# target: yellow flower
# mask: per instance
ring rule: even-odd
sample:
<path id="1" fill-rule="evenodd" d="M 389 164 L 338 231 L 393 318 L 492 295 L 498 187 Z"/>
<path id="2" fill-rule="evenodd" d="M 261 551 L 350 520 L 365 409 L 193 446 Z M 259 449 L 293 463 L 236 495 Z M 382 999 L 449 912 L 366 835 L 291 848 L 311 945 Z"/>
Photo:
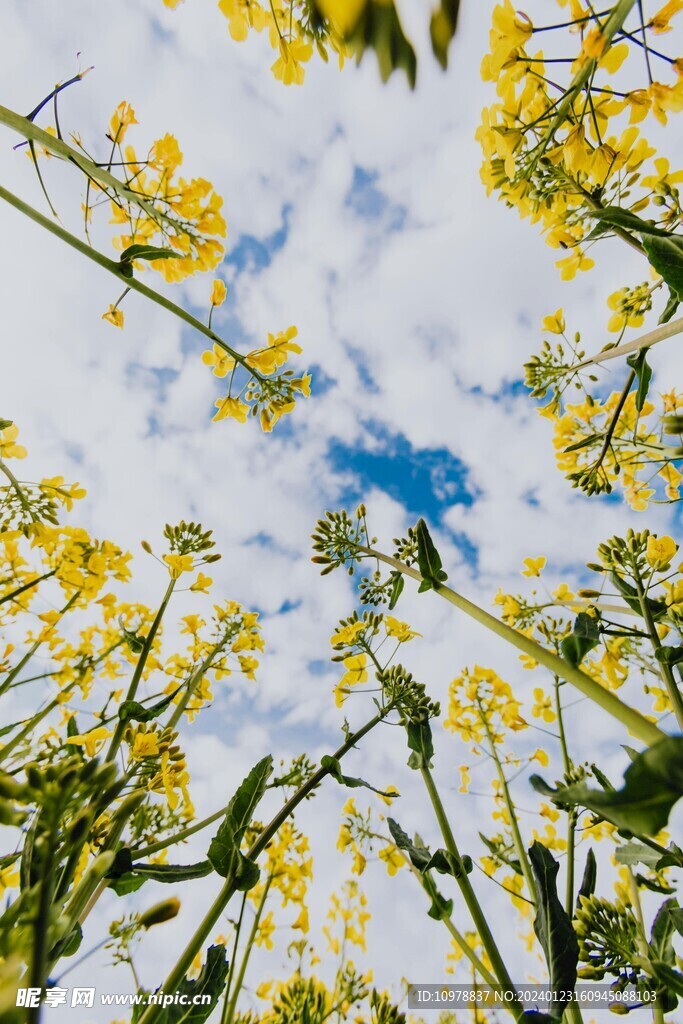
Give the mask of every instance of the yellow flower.
<path id="1" fill-rule="evenodd" d="M 12 863 L 0 869 L 0 896 L 8 889 L 16 888 L 19 884 L 20 880 L 20 874 L 18 870 L 17 871 Z"/>
<path id="2" fill-rule="evenodd" d="M 545 316 L 542 321 L 542 330 L 554 334 L 562 334 L 565 329 L 565 321 L 563 311 L 560 307 L 554 314 Z"/>
<path id="3" fill-rule="evenodd" d="M 269 911 L 261 920 L 259 924 L 257 934 L 255 940 L 256 945 L 260 946 L 264 946 L 271 951 L 274 947 L 272 936 L 276 928 L 272 911 Z"/>
<path id="4" fill-rule="evenodd" d="M 354 655 L 350 655 L 345 658 L 343 662 L 346 672 L 341 681 L 340 685 L 353 686 L 367 681 L 368 675 L 366 664 L 367 657 L 365 653 Z"/>
<path id="5" fill-rule="evenodd" d="M 127 128 L 129 125 L 138 123 L 133 109 L 128 102 L 122 101 L 117 107 L 110 120 L 109 133 L 112 142 L 119 144 L 123 141 Z"/>
<path id="6" fill-rule="evenodd" d="M 144 732 L 137 730 L 132 747 L 132 757 L 137 760 L 157 755 L 159 753 L 158 738 L 156 732 Z"/>
<path id="7" fill-rule="evenodd" d="M 102 319 L 106 320 L 114 326 L 122 329 L 124 325 L 124 313 L 113 305 L 110 305 L 108 310 L 102 315 Z"/>
<path id="8" fill-rule="evenodd" d="M 215 279 L 213 283 L 211 298 L 211 305 L 215 307 L 222 305 L 225 300 L 227 293 L 227 289 L 225 283 L 220 279 Z"/>
<path id="9" fill-rule="evenodd" d="M 552 593 L 553 597 L 558 601 L 569 601 L 574 598 L 574 594 L 569 589 L 566 583 L 561 583 Z"/>
<path id="10" fill-rule="evenodd" d="M 533 761 L 537 761 L 541 765 L 545 767 L 549 764 L 549 758 L 547 753 L 543 749 L 539 748 L 531 755 L 530 760 Z"/>
<path id="11" fill-rule="evenodd" d="M 72 736 L 67 738 L 66 743 L 84 747 L 86 753 L 88 757 L 94 757 L 99 747 L 105 740 L 114 734 L 104 726 L 94 728 L 85 734 Z"/>
<path id="12" fill-rule="evenodd" d="M 213 583 L 213 579 L 205 575 L 201 572 L 199 572 L 197 578 L 194 583 L 190 585 L 190 590 L 194 592 L 208 593 L 208 591 Z"/>
<path id="13" fill-rule="evenodd" d="M 551 699 L 545 693 L 542 688 L 535 688 L 533 694 L 535 703 L 532 708 L 532 716 L 540 718 L 547 723 L 553 722 L 556 716 Z"/>
<path id="14" fill-rule="evenodd" d="M 227 353 L 223 347 L 214 343 L 212 350 L 203 352 L 202 357 L 202 362 L 206 365 L 213 367 L 214 375 L 221 378 L 225 377 L 235 366 L 235 359 Z"/>
<path id="15" fill-rule="evenodd" d="M 545 557 L 541 556 L 536 558 L 524 558 L 523 563 L 526 568 L 522 571 L 522 575 L 526 577 L 536 577 L 540 576 L 540 572 L 545 566 L 547 561 Z"/>
<path id="16" fill-rule="evenodd" d="M 178 579 L 183 572 L 189 572 L 193 570 L 193 556 L 190 554 L 183 555 L 175 554 L 164 554 L 163 559 L 169 569 L 169 573 L 172 579 Z"/>
<path id="17" fill-rule="evenodd" d="M 355 622 L 348 624 L 334 633 L 330 639 L 331 644 L 336 645 L 342 644 L 346 646 L 352 645 L 360 633 L 365 629 L 367 624 L 360 620 Z"/>
<path id="18" fill-rule="evenodd" d="M 11 423 L 0 431 L 0 458 L 13 458 L 22 459 L 26 457 L 27 451 L 25 447 L 15 443 L 18 436 L 19 430 L 15 423 Z"/>
<path id="19" fill-rule="evenodd" d="M 415 637 L 422 635 L 415 631 L 406 623 L 398 620 L 390 615 L 386 615 L 384 621 L 385 628 L 388 636 L 396 638 L 401 643 L 406 642 Z"/>
<path id="20" fill-rule="evenodd" d="M 282 81 L 284 85 L 302 84 L 305 76 L 305 70 L 301 65 L 311 59 L 313 51 L 311 44 L 299 39 L 288 41 L 281 37 L 279 43 L 280 55 L 271 68 L 276 79 Z"/>
<path id="21" fill-rule="evenodd" d="M 332 22 L 341 36 L 346 37 L 356 25 L 367 4 L 367 0 L 318 0 L 318 5 L 323 15 Z"/>
<path id="22" fill-rule="evenodd" d="M 233 418 L 242 423 L 246 422 L 247 416 L 249 412 L 249 407 L 238 399 L 227 396 L 216 401 L 215 405 L 218 411 L 213 417 L 213 422 L 218 421 L 228 418 Z"/>
<path id="23" fill-rule="evenodd" d="M 399 869 L 405 865 L 404 858 L 395 846 L 390 845 L 379 851 L 379 858 L 385 862 L 389 876 L 393 876 L 397 873 Z"/>
<path id="24" fill-rule="evenodd" d="M 674 540 L 669 536 L 657 537 L 653 535 L 649 535 L 647 540 L 646 551 L 646 557 L 649 564 L 652 568 L 665 569 L 670 563 L 678 548 Z"/>

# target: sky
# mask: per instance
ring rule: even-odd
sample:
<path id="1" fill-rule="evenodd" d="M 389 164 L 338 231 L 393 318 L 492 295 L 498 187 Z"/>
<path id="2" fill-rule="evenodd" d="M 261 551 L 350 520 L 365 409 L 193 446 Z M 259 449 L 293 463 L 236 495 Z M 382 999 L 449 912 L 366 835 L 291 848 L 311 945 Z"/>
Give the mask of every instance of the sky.
<path id="1" fill-rule="evenodd" d="M 192 518 L 211 528 L 223 560 L 212 569 L 215 596 L 231 597 L 261 612 L 267 647 L 256 684 L 232 684 L 188 733 L 186 745 L 198 815 L 223 805 L 248 768 L 268 751 L 285 759 L 306 750 L 314 759 L 337 745 L 344 712 L 360 723 L 367 707 L 336 709 L 331 694 L 339 669 L 329 661 L 331 632 L 356 605 L 353 582 L 340 573 L 321 579 L 310 560 L 310 534 L 323 511 L 365 501 L 372 531 L 388 543 L 421 516 L 428 519 L 453 586 L 488 608 L 497 589 L 519 590 L 523 557 L 546 555 L 548 588 L 580 578 L 601 539 L 645 523 L 619 500 L 586 500 L 554 468 L 549 423 L 538 416 L 522 384 L 522 364 L 538 348 L 541 317 L 564 305 L 592 350 L 605 344 L 606 294 L 644 276 L 636 256 L 606 244 L 593 272 L 565 285 L 536 229 L 484 194 L 474 133 L 490 89 L 478 80 L 493 3 L 465 3 L 447 74 L 426 57 L 426 0 L 403 5 L 406 27 L 421 53 L 418 86 L 412 94 L 400 74 L 382 86 L 372 55 L 344 71 L 312 61 L 304 87 L 286 89 L 270 76 L 271 53 L 264 39 L 235 44 L 214 2 L 189 0 L 172 13 L 158 0 L 120 0 L 116 5 L 5 0 L 0 51 L 4 105 L 24 113 L 80 66 L 95 69 L 62 97 L 61 124 L 102 147 L 109 117 L 120 100 L 130 101 L 140 122 L 131 138 L 142 149 L 168 131 L 176 135 L 184 155 L 183 172 L 208 177 L 225 200 L 228 251 L 218 272 L 229 285 L 228 302 L 213 317 L 217 330 L 239 347 L 262 345 L 267 333 L 296 324 L 304 351 L 299 365 L 313 370 L 313 395 L 271 434 L 210 418 L 220 386 L 201 362 L 204 340 L 137 294 L 127 296 L 123 332 L 100 319 L 118 295 L 116 282 L 13 210 L 0 205 L 3 329 L 0 414 L 17 422 L 30 455 L 23 467 L 32 479 L 59 474 L 88 488 L 77 514 L 84 527 L 135 552 L 133 598 L 154 603 L 166 587 L 163 570 L 139 548 L 143 538 L 160 550 L 164 523 Z M 407 871 L 392 880 L 378 863 L 366 875 L 372 918 L 367 954 L 379 986 L 441 981 L 448 936 L 431 921 Z M 444 701 L 450 680 L 468 663 L 491 665 L 527 699 L 538 679 L 522 671 L 515 653 L 446 606 L 407 587 L 399 612 L 422 634 L 405 652 L 407 667 Z M 434 844 L 438 840 L 398 730 L 387 729 L 348 760 L 347 770 L 400 790 L 396 819 Z M 329 787 L 301 816 L 316 855 L 312 937 L 319 935 L 329 894 L 347 877 L 350 865 L 335 852 L 339 810 L 349 793 Z M 437 725 L 437 773 L 462 832 L 462 849 L 478 849 L 477 830 L 490 827 L 490 799 L 458 795 L 458 767 L 469 753 Z M 195 881 L 178 919 L 164 928 L 164 942 L 145 942 L 136 961 L 146 985 L 158 985 L 216 887 L 213 880 Z M 12 150 L 17 138 L 1 130 L 1 182 L 42 210 L 44 203 L 24 152 Z M 62 224 L 80 230 L 80 180 L 53 160 L 45 168 Z M 598 744 L 625 740 L 610 720 L 578 703 L 572 712 L 590 757 Z M 213 276 L 204 274 L 167 292 L 204 318 Z M 106 990 L 130 991 L 130 975 L 94 957 L 84 972 Z M 652 357 L 655 379 L 671 386 L 676 357 L 663 345 Z M 285 976 L 280 948 L 256 962 L 247 983 L 254 985 L 261 971 Z M 181 853 L 187 862 L 205 856 L 204 833 Z M 653 529 L 675 529 L 666 508 L 647 520 Z M 495 892 L 485 891 L 493 920 L 506 910 Z M 611 753 L 606 762 L 616 778 L 625 766 L 625 755 Z M 168 893 L 150 882 L 140 906 Z M 532 797 L 524 777 L 514 785 L 521 802 Z M 120 912 L 113 896 L 99 920 Z M 619 367 L 605 378 L 620 387 Z M 181 595 L 178 617 L 192 604 Z"/>

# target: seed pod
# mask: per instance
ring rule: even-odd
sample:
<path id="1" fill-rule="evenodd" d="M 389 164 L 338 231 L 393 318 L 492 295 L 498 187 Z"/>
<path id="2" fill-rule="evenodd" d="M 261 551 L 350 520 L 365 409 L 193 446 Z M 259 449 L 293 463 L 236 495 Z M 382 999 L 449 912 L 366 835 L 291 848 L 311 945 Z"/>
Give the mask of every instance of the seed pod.
<path id="1" fill-rule="evenodd" d="M 175 896 L 156 904 L 140 915 L 139 922 L 141 926 L 147 929 L 176 917 L 180 908 L 180 902 Z"/>

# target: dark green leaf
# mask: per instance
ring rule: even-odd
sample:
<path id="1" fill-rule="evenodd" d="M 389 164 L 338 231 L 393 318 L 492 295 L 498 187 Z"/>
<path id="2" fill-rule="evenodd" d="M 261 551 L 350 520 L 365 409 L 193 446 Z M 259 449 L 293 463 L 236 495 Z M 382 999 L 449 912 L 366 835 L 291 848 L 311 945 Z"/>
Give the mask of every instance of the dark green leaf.
<path id="1" fill-rule="evenodd" d="M 658 228 L 651 222 L 644 220 L 630 211 L 615 207 L 607 207 L 600 210 L 589 211 L 589 215 L 604 223 L 627 230 L 636 232 L 641 235 L 667 237 L 669 233 L 664 229 Z"/>
<path id="2" fill-rule="evenodd" d="M 423 872 L 426 868 L 430 860 L 430 852 L 426 847 L 413 843 L 394 819 L 387 817 L 387 821 L 391 836 L 396 846 L 401 850 L 408 854 L 412 864 L 418 871 Z"/>
<path id="3" fill-rule="evenodd" d="M 216 835 L 212 840 L 208 852 L 208 858 L 216 871 L 223 877 L 227 877 L 233 871 L 241 871 L 243 880 L 248 871 L 241 862 L 240 844 L 258 803 L 264 794 L 268 779 L 272 772 L 272 756 L 268 755 L 255 766 L 244 780 L 229 803 L 225 817 Z"/>
<path id="4" fill-rule="evenodd" d="M 652 927 L 649 945 L 653 957 L 670 965 L 675 965 L 675 953 L 673 945 L 673 937 L 676 927 L 672 912 L 681 911 L 676 897 L 665 900 L 660 907 L 655 917 Z"/>
<path id="5" fill-rule="evenodd" d="M 335 758 L 329 755 L 324 755 L 321 759 L 321 767 L 328 769 L 330 774 L 337 782 L 350 788 L 355 788 L 364 787 L 382 796 L 392 798 L 400 794 L 388 793 L 381 791 L 362 779 L 346 776 L 342 774 L 340 762 Z"/>
<path id="6" fill-rule="evenodd" d="M 626 603 L 632 609 L 642 616 L 642 610 L 637 590 L 615 572 L 611 572 L 609 577 L 620 592 Z M 653 618 L 657 621 L 665 615 L 667 610 L 664 599 L 652 599 L 646 596 L 645 600 Z"/>
<path id="7" fill-rule="evenodd" d="M 421 517 L 416 526 L 417 552 L 418 565 L 422 577 L 422 581 L 419 588 L 419 593 L 433 588 L 447 579 L 447 574 L 443 571 L 441 559 L 434 545 L 425 521 Z"/>
<path id="8" fill-rule="evenodd" d="M 419 769 L 424 767 L 431 768 L 434 751 L 431 728 L 428 720 L 417 722 L 407 722 L 406 727 L 409 748 L 412 752 L 407 765 L 413 769 Z"/>
<path id="9" fill-rule="evenodd" d="M 398 572 L 392 572 L 391 575 L 392 584 L 390 594 L 389 611 L 392 611 L 395 607 L 404 588 L 404 578 L 402 573 Z"/>
<path id="10" fill-rule="evenodd" d="M 646 888 L 653 892 L 668 895 L 676 890 L 665 882 L 659 881 L 655 878 L 638 873 L 635 873 L 635 880 L 639 887 Z"/>
<path id="11" fill-rule="evenodd" d="M 385 82 L 395 70 L 400 69 L 405 71 L 411 88 L 414 88 L 416 77 L 416 58 L 414 49 L 404 34 L 393 0 L 366 0 L 364 9 L 357 22 L 344 40 L 359 64 L 367 48 L 375 49 L 381 77 Z"/>
<path id="12" fill-rule="evenodd" d="M 683 867 L 683 850 L 673 842 L 670 842 L 666 853 L 661 856 L 656 865 L 656 870 L 661 870 L 667 867 Z"/>
<path id="13" fill-rule="evenodd" d="M 591 445 L 603 436 L 600 434 L 594 433 L 584 437 L 579 441 L 563 449 L 564 452 L 567 453 L 578 450 Z"/>
<path id="14" fill-rule="evenodd" d="M 566 1000 L 566 993 L 572 992 L 576 983 L 579 952 L 578 941 L 571 920 L 558 897 L 556 880 L 559 866 L 548 849 L 536 840 L 529 849 L 529 856 L 536 882 L 537 896 L 537 908 L 534 924 L 534 931 L 543 949 L 549 973 L 549 986 L 558 1002 L 553 1002 L 550 1017 L 556 1020 L 561 1020 Z"/>
<path id="15" fill-rule="evenodd" d="M 661 646 L 655 650 L 655 655 L 658 661 L 664 664 L 671 666 L 678 664 L 683 661 L 683 647 Z"/>
<path id="16" fill-rule="evenodd" d="M 585 612 L 580 612 L 575 621 L 572 633 L 562 639 L 561 644 L 561 652 L 564 659 L 570 663 L 573 667 L 577 668 L 588 653 L 598 645 L 600 636 L 599 626 L 596 618 Z"/>
<path id="17" fill-rule="evenodd" d="M 214 945 L 208 948 L 206 961 L 198 978 L 194 980 L 184 978 L 178 989 L 179 1002 L 164 1007 L 158 1019 L 161 1024 L 203 1024 L 208 1020 L 217 1004 L 224 989 L 229 967 L 225 945 Z M 198 997 L 209 996 L 209 1000 L 205 1003 Z"/>
<path id="18" fill-rule="evenodd" d="M 683 294 L 683 236 L 675 235 L 643 235 L 642 242 L 650 264 L 670 288 L 680 296 Z"/>
<path id="19" fill-rule="evenodd" d="M 679 295 L 673 290 L 669 288 L 669 297 L 666 305 L 658 321 L 659 324 L 663 324 L 669 322 L 678 309 L 681 300 Z"/>
<path id="20" fill-rule="evenodd" d="M 0 430 L 4 430 L 8 427 L 13 426 L 13 421 L 8 419 L 0 419 Z"/>
<path id="21" fill-rule="evenodd" d="M 636 373 L 638 383 L 635 402 L 638 413 L 642 411 L 649 389 L 652 376 L 652 370 L 646 360 L 647 348 L 643 348 L 627 357 L 626 362 Z"/>
<path id="22" fill-rule="evenodd" d="M 133 700 L 125 700 L 120 706 L 118 711 L 119 719 L 123 722 L 131 721 L 147 723 L 157 718 L 172 702 L 180 688 L 163 698 L 155 704 L 151 705 L 145 705 Z"/>
<path id="23" fill-rule="evenodd" d="M 108 883 L 108 888 L 114 891 L 118 897 L 123 897 L 140 889 L 149 879 L 143 875 L 138 875 L 131 872 L 122 874 Z"/>
<path id="24" fill-rule="evenodd" d="M 683 996 L 683 975 L 662 961 L 653 960 L 652 965 L 657 979 L 669 990 L 679 996 Z"/>
<path id="25" fill-rule="evenodd" d="M 456 30 L 459 7 L 459 0 L 440 0 L 438 7 L 433 11 L 430 23 L 430 35 L 433 52 L 442 68 L 446 69 L 448 65 L 448 50 Z"/>
<path id="26" fill-rule="evenodd" d="M 579 891 L 577 895 L 577 906 L 580 906 L 581 897 L 589 897 L 595 892 L 597 876 L 597 865 L 595 856 L 592 848 L 589 848 L 586 859 L 583 877 Z"/>
<path id="27" fill-rule="evenodd" d="M 471 858 L 467 855 L 462 856 L 459 861 L 455 858 L 446 850 L 440 848 L 431 856 L 424 870 L 429 870 L 434 869 L 443 874 L 448 874 L 457 879 L 463 877 L 464 874 L 470 874 L 473 869 L 473 863 Z"/>
<path id="28" fill-rule="evenodd" d="M 147 244 L 133 244 L 121 252 L 120 259 L 120 264 L 129 264 L 138 259 L 149 261 L 154 261 L 160 259 L 183 258 L 184 254 L 172 249 L 155 247 Z"/>
<path id="29" fill-rule="evenodd" d="M 549 795 L 558 806 L 583 806 L 611 822 L 625 834 L 655 835 L 666 826 L 671 810 L 683 793 L 683 736 L 666 737 L 643 752 L 629 765 L 624 776 L 624 784 L 621 789 L 604 791 L 593 789 L 583 782 L 552 790 L 540 779 L 534 786 Z"/>

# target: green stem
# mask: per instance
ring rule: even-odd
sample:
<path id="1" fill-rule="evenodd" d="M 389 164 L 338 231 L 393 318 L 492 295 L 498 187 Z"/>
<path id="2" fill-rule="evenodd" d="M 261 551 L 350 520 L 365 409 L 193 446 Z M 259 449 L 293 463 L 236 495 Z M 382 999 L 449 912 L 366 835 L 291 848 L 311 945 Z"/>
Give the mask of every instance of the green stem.
<path id="1" fill-rule="evenodd" d="M 574 810 L 568 809 L 567 840 L 566 885 L 565 908 L 570 917 L 574 915 L 575 862 L 575 842 L 576 820 Z M 554 679 L 555 702 L 565 775 L 569 775 L 572 765 L 568 750 L 560 693 L 560 681 L 556 675 Z"/>
<path id="2" fill-rule="evenodd" d="M 83 255 L 114 275 L 124 286 L 141 294 L 173 314 L 218 345 L 246 369 L 253 378 L 263 381 L 262 375 L 249 365 L 245 357 L 230 346 L 212 330 L 183 308 L 133 277 L 129 278 L 123 276 L 120 263 L 108 258 L 4 188 L 0 185 L 0 199 L 5 199 L 9 204 Z M 0 123 L 2 123 L 1 113 L 4 108 L 0 107 Z"/>
<path id="3" fill-rule="evenodd" d="M 52 867 L 57 842 L 56 827 L 54 821 L 50 824 L 46 844 L 43 876 L 41 880 L 38 907 L 33 930 L 33 947 L 29 979 L 29 987 L 43 991 L 48 978 L 48 938 L 50 926 L 50 914 L 55 876 Z M 38 1024 L 42 1007 L 38 1006 L 29 1009 L 28 1024 Z"/>
<path id="4" fill-rule="evenodd" d="M 664 733 L 637 710 L 626 705 L 614 694 L 554 653 L 495 617 L 442 583 L 434 583 L 433 588 L 438 595 L 494 633 L 572 685 L 613 717 L 620 721 L 632 734 L 648 745 L 656 743 L 667 737 Z M 393 569 L 421 583 L 423 577 L 417 570 L 394 558 L 373 549 L 358 544 L 358 550 L 388 565 Z"/>
<path id="5" fill-rule="evenodd" d="M 574 77 L 557 107 L 555 114 L 540 144 L 527 173 L 531 173 L 551 142 L 556 132 L 563 124 L 566 116 L 571 107 L 574 100 L 591 79 L 598 65 L 598 58 L 585 59 L 583 64 Z M 623 26 L 636 0 L 621 0 L 613 7 L 601 33 L 605 40 L 605 51 L 609 46 L 614 36 Z"/>
<path id="6" fill-rule="evenodd" d="M 592 365 L 601 364 L 612 359 L 638 351 L 644 348 L 648 348 L 660 342 L 683 332 L 683 317 L 664 324 L 645 334 L 629 342 L 619 346 L 608 348 L 594 356 L 576 365 L 573 369 L 579 370 Z"/>
<path id="7" fill-rule="evenodd" d="M 641 576 L 635 558 L 633 562 L 634 581 L 636 585 L 640 607 L 650 641 L 655 653 L 662 646 L 657 633 L 656 626 L 651 612 Z M 671 666 L 665 663 L 658 663 L 658 667 L 679 726 L 683 731 L 683 700 Z"/>
<path id="8" fill-rule="evenodd" d="M 152 855 L 157 853 L 166 848 L 183 841 L 187 838 L 223 817 L 227 813 L 228 804 L 199 822 L 185 828 L 166 839 L 158 841 L 143 848 L 131 851 L 131 855 L 133 860 L 145 859 Z"/>
<path id="9" fill-rule="evenodd" d="M 0 459 L 0 470 L 6 477 L 9 481 L 18 498 L 21 505 L 24 510 L 30 518 L 32 522 L 36 522 L 37 518 L 19 482 L 4 461 Z"/>
<path id="10" fill-rule="evenodd" d="M 178 990 L 198 951 L 202 949 L 207 939 L 236 890 L 235 879 L 228 876 L 215 899 L 207 911 L 177 962 L 161 987 L 166 991 L 172 992 Z M 275 834 L 296 808 L 324 779 L 331 772 L 329 767 L 320 767 L 280 809 L 270 822 L 261 832 L 246 854 L 249 859 L 254 860 L 261 854 Z M 333 756 L 336 760 L 340 759 L 389 714 L 392 706 L 387 706 L 356 732 L 349 737 Z M 147 1006 L 137 1024 L 157 1024 L 163 1010 L 161 1006 Z"/>
<path id="11" fill-rule="evenodd" d="M 463 934 L 456 928 L 450 916 L 441 916 L 441 920 L 462 952 L 487 984 L 493 988 L 497 986 L 496 979 L 480 959 Z M 429 895 L 424 883 L 424 876 L 412 863 L 406 854 L 400 853 L 411 872 L 425 891 Z"/>
<path id="12" fill-rule="evenodd" d="M 4 745 L 0 750 L 0 755 L 3 760 L 10 756 L 16 747 L 30 734 L 37 724 L 41 721 L 57 707 L 59 703 L 59 698 L 54 698 L 40 711 L 33 715 L 23 729 Z"/>
<path id="13" fill-rule="evenodd" d="M 516 809 L 512 800 L 507 780 L 501 764 L 487 717 L 480 702 L 477 698 L 477 704 L 481 720 L 484 726 L 491 756 L 494 761 L 512 831 L 514 845 L 531 900 L 535 905 L 537 898 L 536 887 L 532 871 L 517 820 Z"/>
<path id="14" fill-rule="evenodd" d="M 56 570 L 52 570 L 24 584 L 20 587 L 13 591 L 0 597 L 0 604 L 9 601 L 14 600 L 23 593 L 35 587 L 45 580 L 50 578 L 55 575 Z"/>
<path id="15" fill-rule="evenodd" d="M 507 990 L 514 993 L 515 989 L 482 909 L 471 884 L 460 855 L 445 811 L 429 768 L 424 765 L 420 770 L 428 793 L 447 849 L 451 856 L 459 867 L 457 882 L 477 932 L 485 949 L 498 982 Z M 515 997 L 511 1004 L 516 1020 L 522 1020 L 524 1016 L 524 1009 L 515 992 Z"/>
<path id="16" fill-rule="evenodd" d="M 229 1003 L 226 1008 L 226 1012 L 221 1020 L 221 1024 L 233 1024 L 237 1002 L 244 980 L 249 959 L 256 937 L 260 921 L 266 902 L 269 890 L 274 877 L 270 875 L 266 883 L 257 908 L 243 955 L 239 971 L 236 978 L 232 994 Z"/>
<path id="17" fill-rule="evenodd" d="M 174 729 L 178 723 L 189 702 L 202 678 L 222 649 L 225 647 L 228 638 L 227 633 L 213 648 L 198 668 L 191 675 L 186 684 L 185 690 L 169 719 L 167 725 L 168 728 Z"/>
<path id="18" fill-rule="evenodd" d="M 224 1000 L 221 1018 L 221 1024 L 223 1024 L 223 1019 L 228 1007 L 236 958 L 243 919 L 246 906 L 247 894 L 245 891 L 242 898 L 239 916 L 236 924 L 234 941 L 224 996 Z"/>
<path id="19" fill-rule="evenodd" d="M 135 696 L 147 661 L 152 649 L 154 641 L 177 581 L 171 578 L 161 603 L 146 638 L 125 698 L 126 701 L 133 700 Z M 119 719 L 104 762 L 113 761 L 119 749 L 127 723 Z"/>

